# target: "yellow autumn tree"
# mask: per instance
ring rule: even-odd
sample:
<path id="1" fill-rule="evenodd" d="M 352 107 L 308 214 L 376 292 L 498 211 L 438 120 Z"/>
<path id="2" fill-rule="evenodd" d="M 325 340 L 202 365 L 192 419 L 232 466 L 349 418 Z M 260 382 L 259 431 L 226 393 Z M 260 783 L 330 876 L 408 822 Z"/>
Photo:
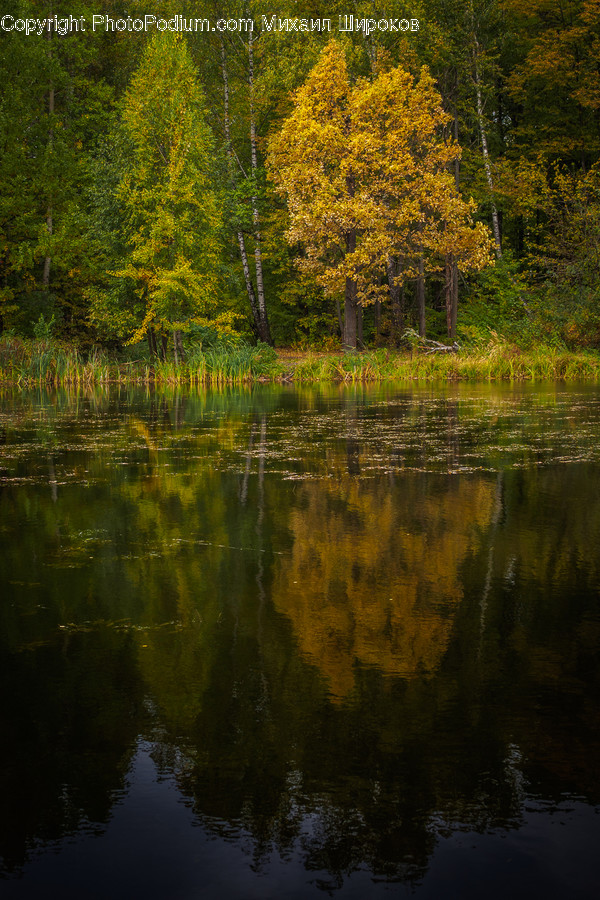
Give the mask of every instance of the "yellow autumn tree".
<path id="1" fill-rule="evenodd" d="M 344 48 L 334 39 L 326 47 L 304 85 L 295 95 L 294 110 L 268 142 L 268 169 L 278 191 L 287 198 L 290 222 L 286 238 L 305 247 L 300 266 L 313 274 L 329 295 L 344 295 L 344 346 L 356 347 L 358 305 L 367 305 L 390 289 L 385 283 L 392 260 L 395 286 L 423 271 L 437 270 L 451 253 L 461 269 L 479 269 L 491 262 L 491 241 L 487 228 L 471 219 L 475 203 L 464 201 L 456 191 L 450 167 L 461 151 L 457 144 L 442 133 L 450 117 L 443 110 L 440 96 L 426 67 L 422 69 L 418 80 L 400 67 L 379 74 L 372 80 L 360 79 L 352 85 L 348 76 Z"/>

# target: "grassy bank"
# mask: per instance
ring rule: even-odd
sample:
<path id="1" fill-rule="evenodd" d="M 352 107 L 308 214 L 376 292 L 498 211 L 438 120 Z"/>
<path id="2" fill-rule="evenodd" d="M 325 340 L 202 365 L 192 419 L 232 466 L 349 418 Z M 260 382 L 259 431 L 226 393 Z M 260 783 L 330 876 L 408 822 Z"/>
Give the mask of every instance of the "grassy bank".
<path id="1" fill-rule="evenodd" d="M 259 381 L 279 381 L 299 383 L 328 382 L 396 381 L 400 382 L 444 380 L 486 381 L 597 380 L 600 376 L 600 355 L 596 352 L 572 352 L 545 347 L 524 351 L 499 339 L 483 348 L 461 349 L 458 353 L 404 352 L 378 350 L 347 354 L 282 351 L 278 353 L 263 345 L 259 347 L 242 346 L 191 353 L 184 363 L 178 365 L 171 361 L 117 361 L 96 348 L 84 355 L 77 348 L 48 341 L 27 341 L 13 337 L 0 339 L 0 382 L 25 387 L 37 385 L 56 386 L 106 384 L 159 384 L 199 386 L 244 384 Z"/>
<path id="2" fill-rule="evenodd" d="M 575 353 L 547 348 L 526 351 L 504 346 L 483 350 L 465 349 L 455 353 L 394 353 L 387 351 L 370 351 L 354 355 L 334 355 L 323 357 L 309 355 L 295 364 L 292 371 L 293 380 L 299 382 L 326 381 L 330 380 L 350 382 L 363 381 L 484 381 L 597 380 L 600 376 L 600 353 Z"/>
<path id="3" fill-rule="evenodd" d="M 279 372 L 276 355 L 272 348 L 243 346 L 190 353 L 184 363 L 176 364 L 173 360 L 161 361 L 138 360 L 122 361 L 110 358 L 104 351 L 94 348 L 86 355 L 77 348 L 51 341 L 28 341 L 13 337 L 0 340 L 0 383 L 9 383 L 24 387 L 36 385 L 55 386 L 105 384 L 141 384 L 154 383 L 178 385 L 241 384 L 253 381 L 276 378 Z"/>

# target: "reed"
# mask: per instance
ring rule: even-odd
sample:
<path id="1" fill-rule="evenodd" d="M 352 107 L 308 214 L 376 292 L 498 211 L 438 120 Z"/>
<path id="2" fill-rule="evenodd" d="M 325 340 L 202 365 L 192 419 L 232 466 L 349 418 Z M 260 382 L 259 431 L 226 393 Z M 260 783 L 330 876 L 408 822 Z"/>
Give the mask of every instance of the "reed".
<path id="1" fill-rule="evenodd" d="M 280 371 L 280 367 L 277 363 L 275 352 L 270 348 L 241 345 L 236 347 L 214 349 L 203 352 L 199 350 L 190 354 L 184 363 L 176 364 L 172 361 L 157 363 L 154 368 L 154 380 L 158 383 L 198 385 L 238 385 L 257 380 L 275 380 Z"/>
<path id="2" fill-rule="evenodd" d="M 541 348 L 526 352 L 508 345 L 466 350 L 455 353 L 395 353 L 384 350 L 342 355 L 314 356 L 310 354 L 298 361 L 289 373 L 289 379 L 299 383 L 335 381 L 347 383 L 362 381 L 452 381 L 456 380 L 481 381 L 597 380 L 600 376 L 600 354 L 588 352 L 572 353 L 551 348 Z"/>
<path id="3" fill-rule="evenodd" d="M 175 388 L 186 386 L 237 386 L 258 381 L 291 381 L 298 384 L 329 382 L 352 384 L 361 382 L 490 381 L 598 380 L 600 376 L 600 355 L 596 352 L 569 352 L 563 349 L 543 347 L 523 350 L 497 337 L 485 346 L 462 349 L 455 353 L 429 353 L 415 348 L 410 354 L 382 349 L 355 353 L 321 354 L 309 353 L 291 358 L 283 355 L 279 360 L 274 350 L 263 345 L 256 347 L 242 345 L 190 352 L 185 361 L 177 364 L 172 360 L 150 362 L 142 360 L 123 362 L 109 359 L 104 351 L 94 348 L 86 355 L 75 347 L 48 340 L 29 341 L 6 335 L 0 341 L 0 383 L 21 386 L 88 386 L 116 383 L 123 385 L 169 385 Z"/>

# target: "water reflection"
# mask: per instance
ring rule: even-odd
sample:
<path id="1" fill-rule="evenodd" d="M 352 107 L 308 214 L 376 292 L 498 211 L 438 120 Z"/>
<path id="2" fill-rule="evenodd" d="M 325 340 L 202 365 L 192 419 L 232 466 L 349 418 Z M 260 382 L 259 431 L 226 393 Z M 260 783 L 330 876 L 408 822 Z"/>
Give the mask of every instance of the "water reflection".
<path id="1" fill-rule="evenodd" d="M 333 697 L 341 699 L 353 691 L 356 665 L 372 665 L 387 675 L 422 676 L 436 672 L 449 643 L 456 609 L 463 597 L 461 570 L 468 555 L 476 552 L 490 523 L 494 502 L 494 486 L 490 480 L 429 478 L 425 489 L 422 479 L 408 478 L 398 485 L 381 478 L 369 483 L 346 476 L 332 481 L 302 484 L 288 522 L 294 540 L 291 554 L 280 560 L 273 592 L 273 604 L 291 619 L 301 652 L 324 672 Z"/>
<path id="2" fill-rule="evenodd" d="M 306 896 L 320 890 L 373 894 L 390 883 L 433 896 L 454 866 L 446 849 L 468 832 L 487 862 L 488 891 L 505 859 L 490 836 L 514 835 L 511 854 L 520 861 L 509 888 L 519 896 L 518 877 L 535 858 L 537 884 L 586 891 L 595 876 L 589 866 L 542 873 L 552 856 L 550 837 L 539 838 L 533 855 L 527 848 L 533 822 L 551 825 L 561 811 L 561 838 L 573 845 L 598 835 L 599 756 L 600 542 L 599 394 L 595 392 L 473 390 L 410 392 L 264 389 L 254 391 L 182 395 L 17 395 L 0 405 L 0 673 L 2 678 L 0 851 L 4 876 L 26 874 L 6 887 L 63 884 L 68 864 L 67 837 L 107 850 L 119 843 L 135 861 L 141 852 L 130 814 L 141 777 L 149 810 L 164 801 L 163 818 L 143 836 L 158 859 L 162 850 L 181 875 L 170 896 L 278 896 Z M 43 847 L 59 847 L 63 865 L 44 862 Z M 181 853 L 164 840 L 170 828 L 179 828 Z M 480 886 L 461 882 L 463 897 L 480 896 Z M 158 874 L 146 892 L 161 897 Z M 97 897 L 110 887 L 99 877 Z"/>

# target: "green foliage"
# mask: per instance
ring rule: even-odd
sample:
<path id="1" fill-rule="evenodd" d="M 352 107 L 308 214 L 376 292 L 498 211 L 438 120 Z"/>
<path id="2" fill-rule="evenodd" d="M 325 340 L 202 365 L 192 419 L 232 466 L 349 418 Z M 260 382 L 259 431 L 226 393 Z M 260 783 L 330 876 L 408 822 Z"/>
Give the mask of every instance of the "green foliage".
<path id="1" fill-rule="evenodd" d="M 596 166 L 586 173 L 574 173 L 556 168 L 541 200 L 547 224 L 543 233 L 532 246 L 530 267 L 536 274 L 537 287 L 536 296 L 539 317 L 546 329 L 556 334 L 570 346 L 600 347 L 600 283 L 597 275 L 600 270 L 600 168 Z"/>
<path id="2" fill-rule="evenodd" d="M 595 354 L 574 354 L 549 348 L 525 352 L 496 334 L 489 335 L 486 343 L 459 353 L 437 352 L 420 344 L 419 336 L 413 333 L 413 350 L 411 355 L 392 353 L 386 350 L 354 354 L 319 356 L 308 355 L 293 371 L 293 380 L 302 383 L 325 381 L 357 382 L 366 381 L 385 381 L 396 382 L 465 380 L 469 381 L 570 380 L 589 379 L 598 380 L 600 376 L 600 358 Z"/>
<path id="3" fill-rule="evenodd" d="M 232 349 L 240 346 L 244 341 L 242 335 L 235 331 L 224 331 L 212 324 L 208 323 L 201 324 L 194 322 L 188 327 L 187 336 L 188 353 L 191 354 L 195 351 L 203 352 L 216 349 L 225 350 Z"/>
<path id="4" fill-rule="evenodd" d="M 299 247 L 290 247 L 284 235 L 289 218 L 282 209 L 276 209 L 266 221 L 263 241 L 264 258 L 271 275 L 269 286 L 276 299 L 270 309 L 270 321 L 282 344 L 303 347 L 314 347 L 336 345 L 340 334 L 336 311 L 330 300 L 313 278 L 298 270 L 295 259 Z"/>
<path id="5" fill-rule="evenodd" d="M 28 36 L 16 29 L 2 34 L 2 51 L 0 55 L 0 175 L 0 320 L 28 335 L 41 313 L 47 317 L 56 314 L 57 328 L 74 337 L 85 338 L 87 307 L 83 294 L 86 286 L 100 275 L 96 261 L 85 242 L 86 212 L 83 203 L 94 145 L 106 127 L 112 100 L 112 90 L 98 73 L 97 58 L 100 52 L 100 35 L 74 33 L 63 39 L 52 31 L 43 36 Z M 18 17 L 24 15 L 45 18 L 49 11 L 46 4 L 33 0 L 25 4 L 11 3 L 8 10 Z M 73 11 L 59 0 L 51 8 L 60 17 Z M 89 11 L 79 8 L 78 15 Z"/>
<path id="6" fill-rule="evenodd" d="M 37 322 L 34 326 L 33 330 L 36 340 L 41 341 L 48 341 L 51 339 L 55 322 L 54 314 L 49 321 L 45 321 L 43 313 Z"/>
<path id="7" fill-rule="evenodd" d="M 450 251 L 455 262 L 474 254 L 459 225 L 469 197 L 475 197 L 474 221 L 490 223 L 493 203 L 500 216 L 503 257 L 495 266 L 459 282 L 458 332 L 464 344 L 486 346 L 493 331 L 520 347 L 600 348 L 600 292 L 597 275 L 600 240 L 598 31 L 600 16 L 597 0 L 528 4 L 522 0 L 421 0 L 402 11 L 390 0 L 379 3 L 377 16 L 414 15 L 427 25 L 414 33 L 345 34 L 338 64 L 324 73 L 322 59 L 330 34 L 259 30 L 263 7 L 235 1 L 227 15 L 255 15 L 253 91 L 249 88 L 249 35 L 227 33 L 150 36 L 95 32 L 34 36 L 15 31 L 3 33 L 0 65 L 0 328 L 31 338 L 53 318 L 52 337 L 88 349 L 98 340 L 145 340 L 149 326 L 160 337 L 183 331 L 187 351 L 235 344 L 237 331 L 251 336 L 253 326 L 240 258 L 239 234 L 244 238 L 252 282 L 261 248 L 269 316 L 276 340 L 298 346 L 334 347 L 339 335 L 338 312 L 326 289 L 340 297 L 347 274 L 353 275 L 366 303 L 389 295 L 384 255 L 392 248 L 406 286 L 401 325 L 383 302 L 377 341 L 395 340 L 406 323 L 414 323 L 415 259 L 425 250 L 427 334 L 443 341 L 446 329 L 442 272 Z M 264 153 L 295 115 L 297 128 L 281 150 L 299 164 L 297 173 L 282 162 L 278 176 L 288 195 L 297 194 L 310 215 L 305 222 L 296 203 L 286 211 L 265 180 Z M 437 152 L 442 173 L 401 181 L 402 167 Z M 45 18 L 49 10 L 40 0 L 8 0 L 4 13 Z M 316 16 L 314 3 L 283 1 L 277 17 Z M 326 15 L 373 16 L 372 6 L 361 0 L 350 11 L 337 0 Z M 440 146 L 427 145 L 419 131 L 435 106 Z M 89 16 L 99 10 L 84 5 L 74 11 L 62 0 L 54 0 L 52 14 Z M 462 199 L 453 205 L 432 188 L 457 182 Z M 400 101 L 408 84 L 423 91 L 414 109 Z M 419 73 L 428 67 L 437 99 L 433 104 Z M 374 315 L 364 315 L 364 341 L 375 340 Z M 195 14 L 214 18 L 215 5 L 201 2 Z M 482 155 L 482 125 L 488 138 L 489 173 Z M 357 248 L 348 254 L 346 236 L 356 231 Z M 347 196 L 347 175 L 355 179 L 355 196 Z M 465 148 L 461 160 L 455 160 L 454 142 Z M 290 229 L 295 230 L 295 244 L 285 242 Z M 228 83 L 226 123 L 224 77 Z M 314 104 L 305 93 L 310 81 Z"/>
<path id="8" fill-rule="evenodd" d="M 515 339 L 526 342 L 532 313 L 528 306 L 526 281 L 519 269 L 519 265 L 508 250 L 494 265 L 479 273 L 471 279 L 468 294 L 459 310 L 458 333 L 460 339 L 468 343 L 477 343 L 481 337 L 488 337 L 492 330 L 503 332 Z"/>
<path id="9" fill-rule="evenodd" d="M 113 274 L 116 280 L 115 287 L 97 299 L 93 312 L 97 321 L 109 321 L 116 333 L 127 334 L 131 341 L 139 341 L 150 328 L 166 331 L 186 329 L 192 321 L 218 320 L 221 214 L 218 197 L 210 176 L 214 144 L 211 132 L 206 122 L 206 106 L 186 44 L 180 36 L 160 33 L 151 41 L 123 101 L 121 133 L 114 141 L 122 151 L 123 163 L 113 197 L 122 210 L 122 229 L 125 252 Z M 119 309 L 119 302 L 127 289 L 133 292 L 135 303 Z"/>

